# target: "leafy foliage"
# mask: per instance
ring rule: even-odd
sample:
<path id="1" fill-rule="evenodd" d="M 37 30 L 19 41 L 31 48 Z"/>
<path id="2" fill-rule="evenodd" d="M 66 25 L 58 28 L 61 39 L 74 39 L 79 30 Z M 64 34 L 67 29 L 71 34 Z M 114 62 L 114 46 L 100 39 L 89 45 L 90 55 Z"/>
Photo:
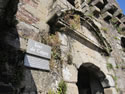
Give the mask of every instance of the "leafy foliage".
<path id="1" fill-rule="evenodd" d="M 52 90 L 49 90 L 48 94 L 62 94 L 66 94 L 67 88 L 66 84 L 62 79 L 58 85 L 57 92 L 56 93 Z"/>
<path id="2" fill-rule="evenodd" d="M 69 28 L 73 28 L 71 29 L 75 30 L 80 28 L 80 15 L 76 14 L 75 14 L 73 10 L 69 11 L 67 11 L 63 16 L 64 21 L 71 27 Z"/>
<path id="3" fill-rule="evenodd" d="M 50 89 L 48 93 L 49 94 L 57 94 L 52 90 Z"/>
<path id="4" fill-rule="evenodd" d="M 57 94 L 66 94 L 67 88 L 66 83 L 62 80 L 61 80 L 58 86 Z"/>

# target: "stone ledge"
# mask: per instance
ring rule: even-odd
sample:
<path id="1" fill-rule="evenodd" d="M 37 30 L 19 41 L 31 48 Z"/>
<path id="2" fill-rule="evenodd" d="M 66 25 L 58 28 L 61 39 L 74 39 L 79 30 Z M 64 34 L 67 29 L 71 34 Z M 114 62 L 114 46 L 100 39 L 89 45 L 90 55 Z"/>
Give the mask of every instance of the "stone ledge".
<path id="1" fill-rule="evenodd" d="M 115 88 L 106 88 L 108 89 L 104 89 L 104 94 L 118 94 Z"/>
<path id="2" fill-rule="evenodd" d="M 110 22 L 108 21 L 112 18 L 112 14 L 108 13 L 110 12 L 105 12 L 106 13 L 102 14 L 102 17 L 106 20 L 104 21 Z"/>
<path id="3" fill-rule="evenodd" d="M 119 14 L 123 15 L 121 11 L 119 10 L 117 10 L 113 15 L 113 16 L 118 17 L 118 15 L 121 15 Z M 120 17 L 119 19 L 121 19 Z"/>
<path id="4" fill-rule="evenodd" d="M 95 5 L 98 4 L 98 3 L 103 5 L 104 4 L 103 0 L 94 0 L 91 4 L 91 5 Z"/>
<path id="5" fill-rule="evenodd" d="M 100 10 L 98 7 L 94 6 L 93 6 L 91 10 L 93 11 L 91 12 L 98 12 L 99 14 Z"/>

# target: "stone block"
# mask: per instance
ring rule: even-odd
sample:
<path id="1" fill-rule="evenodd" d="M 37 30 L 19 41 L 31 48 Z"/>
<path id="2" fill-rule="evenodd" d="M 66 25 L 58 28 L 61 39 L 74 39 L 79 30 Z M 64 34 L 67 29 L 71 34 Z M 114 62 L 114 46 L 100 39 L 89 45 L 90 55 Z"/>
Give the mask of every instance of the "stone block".
<path id="1" fill-rule="evenodd" d="M 120 20 L 123 14 L 122 13 L 122 11 L 118 10 L 113 14 L 114 17 L 118 17 Z"/>
<path id="2" fill-rule="evenodd" d="M 92 11 L 94 16 L 98 18 L 100 13 L 100 9 L 98 7 L 94 6 L 91 8 L 91 12 Z"/>
<path id="3" fill-rule="evenodd" d="M 102 26 L 98 21 L 94 20 L 93 19 L 94 24 L 100 29 L 102 28 Z"/>
<path id="4" fill-rule="evenodd" d="M 108 13 L 110 12 L 106 12 L 102 15 L 104 19 L 105 18 L 108 17 L 112 18 L 112 14 Z"/>
<path id="5" fill-rule="evenodd" d="M 28 40 L 25 39 L 20 37 L 19 39 L 20 43 L 20 49 L 22 50 L 26 50 L 27 46 L 27 44 Z"/>
<path id="6" fill-rule="evenodd" d="M 115 88 L 107 88 L 105 89 L 104 90 L 104 94 L 118 94 Z"/>
<path id="7" fill-rule="evenodd" d="M 76 68 L 72 65 L 66 65 L 68 66 L 64 66 L 63 69 L 63 75 L 64 81 L 76 83 L 77 81 L 78 72 Z"/>
<path id="8" fill-rule="evenodd" d="M 87 5 L 84 1 L 81 5 L 81 7 L 82 9 L 86 7 L 89 7 L 88 4 Z"/>
<path id="9" fill-rule="evenodd" d="M 33 25 L 34 26 L 38 28 L 39 28 L 40 31 L 38 32 L 44 32 L 48 33 L 50 28 L 48 24 L 41 21 Z"/>
<path id="10" fill-rule="evenodd" d="M 125 17 L 122 17 L 121 20 L 125 26 Z"/>
<path id="11" fill-rule="evenodd" d="M 98 12 L 99 14 L 100 10 L 98 7 L 94 6 L 93 6 L 91 10 L 93 11 L 91 12 Z"/>
<path id="12" fill-rule="evenodd" d="M 38 40 L 39 30 L 31 25 L 24 23 L 25 22 L 21 22 L 17 25 L 17 29 L 19 36 L 23 38 L 27 38 L 28 39 L 29 38 L 34 40 Z"/>
<path id="13" fill-rule="evenodd" d="M 110 75 L 106 75 L 106 77 L 101 83 L 103 87 L 104 88 L 115 87 L 115 83 L 113 79 Z"/>
<path id="14" fill-rule="evenodd" d="M 106 79 L 107 79 L 110 87 L 115 87 L 115 83 L 113 79 L 110 75 L 106 75 Z"/>
<path id="15" fill-rule="evenodd" d="M 67 34 L 62 33 L 58 33 L 59 35 L 60 40 L 62 45 L 64 46 L 68 46 L 68 39 L 66 35 Z"/>
<path id="16" fill-rule="evenodd" d="M 89 14 L 89 7 L 84 7 L 83 9 L 82 7 L 82 11 L 85 15 Z"/>
<path id="17" fill-rule="evenodd" d="M 68 83 L 67 84 L 67 94 L 80 94 L 78 92 L 78 88 L 76 84 Z"/>
<path id="18" fill-rule="evenodd" d="M 103 13 L 107 11 L 111 14 L 113 15 L 117 10 L 118 9 L 117 5 L 113 3 L 111 4 L 108 3 L 103 10 Z"/>
<path id="19" fill-rule="evenodd" d="M 121 23 L 119 27 L 124 31 L 125 31 L 125 24 Z"/>
<path id="20" fill-rule="evenodd" d="M 92 5 L 97 5 L 98 4 L 103 5 L 104 4 L 103 0 L 92 0 L 94 1 L 90 4 Z"/>

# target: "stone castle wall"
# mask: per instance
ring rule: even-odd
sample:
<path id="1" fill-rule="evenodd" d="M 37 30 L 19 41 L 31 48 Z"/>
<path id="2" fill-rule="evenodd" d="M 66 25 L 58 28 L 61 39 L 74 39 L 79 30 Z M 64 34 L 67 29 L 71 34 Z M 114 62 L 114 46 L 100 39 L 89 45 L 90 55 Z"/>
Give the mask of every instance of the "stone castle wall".
<path id="1" fill-rule="evenodd" d="M 116 2 L 111 3 L 112 1 L 111 2 L 106 0 L 84 0 L 86 1 L 80 0 L 74 0 L 75 7 L 69 1 L 65 0 L 20 0 L 18 4 L 18 8 L 16 15 L 15 15 L 18 22 L 14 27 L 16 29 L 16 33 L 18 37 L 14 37 L 12 33 L 8 34 L 9 33 L 5 34 L 7 36 L 2 39 L 3 41 L 4 39 L 6 43 L 10 45 L 16 49 L 20 50 L 23 52 L 25 52 L 27 45 L 28 39 L 32 39 L 41 42 L 42 37 L 41 39 L 40 33 L 47 33 L 51 31 L 51 26 L 47 23 L 56 16 L 54 15 L 59 15 L 63 12 L 67 10 L 74 9 L 78 11 L 88 17 L 90 21 L 89 21 L 87 25 L 90 24 L 91 28 L 86 26 L 86 23 L 82 22 L 83 24 L 78 31 L 79 32 L 73 33 L 76 31 L 71 30 L 71 32 L 67 34 L 68 33 L 58 33 L 61 41 L 61 49 L 63 62 L 62 66 L 64 67 L 59 67 L 59 71 L 56 70 L 48 72 L 44 71 L 30 69 L 24 68 L 24 78 L 21 83 L 21 84 L 17 89 L 17 94 L 21 91 L 21 94 L 47 94 L 50 88 L 56 90 L 59 82 L 62 77 L 67 84 L 68 91 L 67 89 L 67 94 L 78 94 L 78 89 L 76 84 L 78 80 L 78 69 L 84 64 L 89 62 L 90 64 L 90 68 L 94 67 L 91 64 L 94 64 L 98 70 L 99 72 L 100 70 L 105 74 L 105 78 L 110 83 L 105 83 L 105 81 L 102 81 L 102 86 L 103 84 L 105 94 L 118 94 L 117 90 L 116 89 L 120 88 L 120 89 L 123 93 L 124 94 L 124 90 L 125 86 L 121 83 L 125 81 L 124 77 L 124 73 L 120 68 L 116 69 L 117 65 L 121 67 L 125 61 L 123 60 L 124 56 L 124 54 L 120 45 L 120 37 L 123 36 L 118 34 L 116 29 L 113 26 L 110 21 L 111 19 L 115 19 L 115 24 L 124 31 L 125 24 L 124 21 L 124 16 Z M 101 31 L 101 35 L 106 41 L 105 45 L 109 45 L 106 43 L 108 42 L 111 46 L 113 51 L 111 53 L 110 51 L 110 56 L 106 56 L 102 53 L 103 51 L 102 46 L 99 41 L 90 29 L 94 29 L 99 28 L 97 29 L 100 33 Z M 7 4 L 9 5 L 9 0 L 5 0 L 7 1 L 0 2 L 0 6 L 2 6 L 0 9 L 0 14 L 4 13 L 1 11 L 6 11 L 10 10 L 8 9 Z M 67 64 L 67 55 L 69 52 L 73 59 L 71 65 Z M 10 14 L 9 13 L 5 19 L 7 24 L 13 23 L 13 21 L 6 19 L 8 18 Z M 109 71 L 107 68 L 107 64 L 109 64 L 109 63 L 113 65 L 113 69 Z M 16 10 L 15 7 L 17 4 L 14 4 L 16 5 L 9 9 L 15 11 L 12 15 L 13 17 Z M 114 76 L 118 76 L 118 80 L 116 81 L 115 82 L 113 78 Z M 0 17 L 0 21 L 1 20 L 3 16 L 1 14 Z M 4 27 L 4 31 L 10 31 L 5 29 Z M 108 28 L 105 32 L 104 28 Z M 118 37 L 118 40 L 115 39 L 115 37 Z M 5 8 L 9 10 L 2 10 Z M 116 87 L 116 82 L 118 83 Z M 104 88 L 106 87 L 111 87 L 109 88 Z M 11 3 L 13 1 L 11 0 L 10 0 Z M 14 26 L 10 26 L 8 27 L 12 27 Z M 103 48 L 107 47 L 109 46 L 106 46 Z M 5 4 L 2 3 L 5 2 Z M 120 63 L 123 62 L 122 64 Z"/>

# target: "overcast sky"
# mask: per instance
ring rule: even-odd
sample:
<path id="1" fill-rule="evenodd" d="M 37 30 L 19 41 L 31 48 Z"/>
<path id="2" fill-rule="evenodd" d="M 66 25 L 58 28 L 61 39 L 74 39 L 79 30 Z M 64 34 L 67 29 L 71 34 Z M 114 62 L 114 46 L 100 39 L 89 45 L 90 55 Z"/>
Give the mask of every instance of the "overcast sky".
<path id="1" fill-rule="evenodd" d="M 116 0 L 119 4 L 124 14 L 125 14 L 125 0 Z"/>

